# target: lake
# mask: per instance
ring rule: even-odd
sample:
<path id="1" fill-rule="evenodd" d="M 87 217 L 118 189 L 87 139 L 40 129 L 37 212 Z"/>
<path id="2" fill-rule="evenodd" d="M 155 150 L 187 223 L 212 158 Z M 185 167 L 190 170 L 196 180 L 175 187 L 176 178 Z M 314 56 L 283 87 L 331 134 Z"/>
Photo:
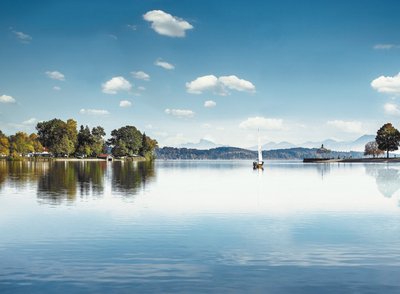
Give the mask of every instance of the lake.
<path id="1" fill-rule="evenodd" d="M 259 293 L 400 293 L 400 164 L 304 164 L 300 162 L 267 162 L 263 171 L 252 170 L 252 163 L 248 161 L 158 161 L 154 163 L 114 162 L 0 162 L 0 293 Z"/>

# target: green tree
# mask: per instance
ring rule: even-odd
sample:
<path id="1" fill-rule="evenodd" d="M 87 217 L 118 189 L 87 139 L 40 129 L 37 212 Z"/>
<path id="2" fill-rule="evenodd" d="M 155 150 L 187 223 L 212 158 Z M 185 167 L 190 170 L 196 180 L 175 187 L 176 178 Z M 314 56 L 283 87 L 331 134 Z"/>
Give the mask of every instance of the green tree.
<path id="1" fill-rule="evenodd" d="M 0 156 L 8 156 L 9 154 L 9 150 L 10 146 L 8 137 L 0 130 Z"/>
<path id="2" fill-rule="evenodd" d="M 23 156 L 35 151 L 32 140 L 30 138 L 26 133 L 22 132 L 18 132 L 14 135 L 10 136 L 10 154 L 13 156 Z"/>
<path id="3" fill-rule="evenodd" d="M 113 130 L 111 133 L 111 137 L 108 141 L 109 145 L 113 146 L 112 152 L 114 156 L 132 156 L 138 154 L 140 149 L 142 146 L 142 135 L 140 131 L 136 127 L 132 126 L 126 126 L 118 129 Z"/>
<path id="4" fill-rule="evenodd" d="M 77 137 L 77 149 L 76 151 L 81 154 L 88 156 L 92 155 L 93 151 L 92 150 L 92 146 L 94 141 L 92 135 L 88 126 L 84 127 L 85 126 L 81 125 Z"/>
<path id="5" fill-rule="evenodd" d="M 147 158 L 148 159 L 153 159 L 154 157 L 154 151 L 158 144 L 159 143 L 155 140 L 154 140 L 147 136 L 145 135 L 147 134 L 143 133 L 142 138 L 142 146 L 140 150 L 140 155 Z"/>
<path id="6" fill-rule="evenodd" d="M 106 134 L 104 130 L 105 129 L 100 126 L 99 126 L 92 128 L 92 135 L 93 139 L 92 150 L 95 156 L 103 152 L 104 150 L 105 142 L 104 137 Z"/>
<path id="7" fill-rule="evenodd" d="M 49 121 L 39 122 L 36 127 L 38 134 L 39 140 L 42 145 L 47 148 L 57 156 L 64 155 L 69 155 L 75 152 L 75 148 L 77 144 L 77 138 L 76 121 L 70 119 L 66 122 L 59 119 L 54 119 Z"/>
<path id="8" fill-rule="evenodd" d="M 42 152 L 44 149 L 41 143 L 40 143 L 38 135 L 34 133 L 33 133 L 29 136 L 29 140 L 30 140 L 32 145 L 34 149 L 34 152 Z"/>
<path id="9" fill-rule="evenodd" d="M 389 151 L 393 151 L 398 150 L 398 148 L 400 140 L 400 133 L 396 128 L 395 129 L 391 123 L 387 123 L 381 127 L 377 132 L 377 136 L 376 136 L 375 140 L 378 145 L 378 149 L 386 151 L 387 155 L 387 158 L 389 158 Z"/>

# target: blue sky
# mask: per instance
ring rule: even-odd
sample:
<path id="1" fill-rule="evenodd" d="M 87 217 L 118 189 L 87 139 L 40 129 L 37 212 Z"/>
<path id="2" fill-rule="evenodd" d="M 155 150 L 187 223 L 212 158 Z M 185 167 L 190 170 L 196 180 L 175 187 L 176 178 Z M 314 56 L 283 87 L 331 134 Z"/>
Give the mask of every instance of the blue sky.
<path id="1" fill-rule="evenodd" d="M 79 124 L 103 125 L 107 132 L 124 125 L 134 125 L 159 141 L 161 145 L 177 145 L 205 138 L 223 144 L 245 147 L 254 145 L 258 127 L 264 141 L 288 141 L 296 143 L 331 138 L 342 140 L 354 139 L 366 133 L 374 133 L 384 122 L 392 121 L 397 128 L 400 114 L 398 98 L 400 94 L 400 17 L 400 3 L 395 1 L 148 1 L 15 1 L 2 0 L 0 6 L 0 129 L 9 134 L 18 130 L 33 131 L 38 120 L 75 118 Z"/>

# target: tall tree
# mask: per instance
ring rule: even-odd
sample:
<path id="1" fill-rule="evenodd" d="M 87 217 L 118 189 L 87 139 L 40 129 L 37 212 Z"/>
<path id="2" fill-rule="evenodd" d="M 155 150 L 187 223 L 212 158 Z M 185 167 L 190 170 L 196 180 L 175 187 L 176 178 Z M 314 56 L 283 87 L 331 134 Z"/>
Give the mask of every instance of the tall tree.
<path id="1" fill-rule="evenodd" d="M 395 129 L 391 123 L 386 123 L 377 131 L 377 135 L 375 139 L 379 149 L 382 150 L 386 151 L 387 155 L 387 158 L 389 158 L 389 151 L 393 151 L 398 150 L 398 148 L 400 140 L 400 133 L 396 128 Z"/>
<path id="2" fill-rule="evenodd" d="M 99 126 L 92 128 L 92 133 L 93 141 L 92 150 L 95 156 L 103 152 L 104 150 L 105 142 L 104 137 L 106 134 L 104 130 L 105 129 L 100 126 Z"/>
<path id="3" fill-rule="evenodd" d="M 13 156 L 23 156 L 31 152 L 35 151 L 32 140 L 30 138 L 26 133 L 22 132 L 18 132 L 14 135 L 10 136 L 10 154 Z"/>
<path id="4" fill-rule="evenodd" d="M 81 154 L 88 156 L 92 155 L 93 151 L 92 150 L 92 146 L 94 141 L 92 135 L 88 126 L 84 127 L 85 126 L 81 125 L 77 137 L 77 147 L 76 151 Z"/>
<path id="5" fill-rule="evenodd" d="M 34 152 L 42 152 L 44 149 L 41 143 L 40 143 L 38 135 L 34 133 L 32 133 L 29 137 L 29 138 L 34 149 Z"/>
<path id="6" fill-rule="evenodd" d="M 384 151 L 383 151 L 378 148 L 378 143 L 377 145 L 376 141 L 370 141 L 372 142 L 368 142 L 365 146 L 364 155 L 372 155 L 375 159 L 375 157 L 380 155 L 384 153 Z"/>
<path id="7" fill-rule="evenodd" d="M 9 148 L 10 146 L 8 137 L 0 130 L 0 156 L 8 156 L 9 154 Z"/>
<path id="8" fill-rule="evenodd" d="M 143 132 L 142 139 L 142 145 L 140 149 L 140 155 L 147 158 L 148 159 L 153 159 L 154 157 L 154 149 L 157 147 L 158 143 L 156 140 L 152 139 L 149 137 L 144 133 Z"/>
<path id="9" fill-rule="evenodd" d="M 43 146 L 47 148 L 57 156 L 62 155 L 69 155 L 74 152 L 77 142 L 77 138 L 76 121 L 69 119 L 67 123 L 59 119 L 54 119 L 49 121 L 39 122 L 36 127 L 38 132 L 39 140 Z"/>
<path id="10" fill-rule="evenodd" d="M 113 130 L 111 133 L 111 137 L 108 142 L 109 145 L 113 146 L 112 153 L 116 156 L 132 156 L 137 154 L 142 146 L 142 135 L 140 131 L 136 127 L 132 126 L 127 126 L 117 129 Z"/>

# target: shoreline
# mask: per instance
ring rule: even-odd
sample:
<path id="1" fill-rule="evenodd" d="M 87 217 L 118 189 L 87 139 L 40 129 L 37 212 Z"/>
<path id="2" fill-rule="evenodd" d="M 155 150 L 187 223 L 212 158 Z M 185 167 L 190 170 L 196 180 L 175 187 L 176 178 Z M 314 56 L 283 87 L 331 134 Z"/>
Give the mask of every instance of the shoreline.
<path id="1" fill-rule="evenodd" d="M 396 163 L 400 163 L 400 157 L 398 158 L 364 158 L 344 159 L 330 159 L 310 158 L 305 158 L 303 159 L 303 163 L 389 163 L 393 162 Z"/>

